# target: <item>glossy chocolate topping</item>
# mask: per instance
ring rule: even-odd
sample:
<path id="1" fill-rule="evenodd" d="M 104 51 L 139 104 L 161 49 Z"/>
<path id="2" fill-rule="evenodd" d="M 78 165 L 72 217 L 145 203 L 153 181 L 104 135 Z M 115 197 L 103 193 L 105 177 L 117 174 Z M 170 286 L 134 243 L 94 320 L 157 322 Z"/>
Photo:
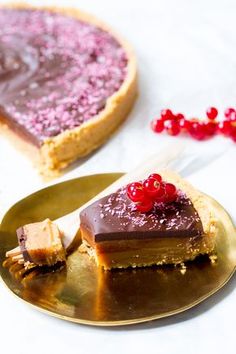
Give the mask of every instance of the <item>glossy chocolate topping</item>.
<path id="1" fill-rule="evenodd" d="M 127 198 L 125 189 L 122 189 L 117 192 L 101 199 L 82 211 L 80 215 L 81 223 L 81 227 L 87 230 L 95 242 L 118 240 L 139 239 L 149 239 L 161 237 L 184 237 L 201 236 L 203 233 L 203 227 L 201 221 L 197 212 L 194 208 L 189 198 L 183 192 L 179 191 L 176 202 L 168 204 L 160 203 L 156 203 L 152 211 L 148 213 L 143 213 L 136 211 L 133 203 Z"/>
<path id="2" fill-rule="evenodd" d="M 125 51 L 115 39 L 108 33 L 94 26 L 76 19 L 47 11 L 0 9 L 0 114 L 10 126 L 37 146 L 41 145 L 46 138 L 55 136 L 68 129 L 73 129 L 93 117 L 104 108 L 107 98 L 119 89 L 126 76 L 127 68 L 127 59 Z"/>

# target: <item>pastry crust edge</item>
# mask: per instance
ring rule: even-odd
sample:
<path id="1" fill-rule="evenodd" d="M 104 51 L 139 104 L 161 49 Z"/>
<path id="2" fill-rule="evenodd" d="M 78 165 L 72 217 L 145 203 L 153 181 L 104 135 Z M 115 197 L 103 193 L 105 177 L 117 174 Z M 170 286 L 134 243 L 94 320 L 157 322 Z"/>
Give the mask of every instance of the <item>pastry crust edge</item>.
<path id="1" fill-rule="evenodd" d="M 203 193 L 194 188 L 189 182 L 184 179 L 178 174 L 172 171 L 167 170 L 163 170 L 161 173 L 163 179 L 176 185 L 176 187 L 180 189 L 185 192 L 187 196 L 191 201 L 199 216 L 201 220 L 203 228 L 204 234 L 207 238 L 209 245 L 209 247 L 213 250 L 215 246 L 215 240 L 217 233 L 217 219 L 212 211 L 206 198 Z"/>
<path id="2" fill-rule="evenodd" d="M 115 131 L 126 118 L 132 108 L 137 95 L 137 65 L 135 56 L 132 48 L 126 40 L 125 40 L 106 24 L 92 15 L 86 13 L 77 8 L 48 6 L 36 6 L 22 2 L 18 3 L 13 2 L 11 3 L 1 4 L 0 8 L 31 9 L 39 9 L 51 11 L 67 15 L 92 24 L 108 32 L 115 38 L 124 49 L 128 58 L 127 75 L 119 90 L 107 99 L 105 107 L 99 114 L 80 126 L 71 130 L 67 130 L 54 137 L 46 139 L 40 148 L 37 149 L 39 152 L 34 160 L 38 166 L 40 171 L 43 175 L 48 177 L 56 175 L 70 164 L 80 158 L 85 156 L 103 144 Z M 16 142 L 18 146 L 22 145 L 24 150 L 32 149 L 35 153 L 36 148 L 30 143 L 24 141 L 20 143 L 21 138 Z M 13 137 L 18 134 L 13 133 Z"/>

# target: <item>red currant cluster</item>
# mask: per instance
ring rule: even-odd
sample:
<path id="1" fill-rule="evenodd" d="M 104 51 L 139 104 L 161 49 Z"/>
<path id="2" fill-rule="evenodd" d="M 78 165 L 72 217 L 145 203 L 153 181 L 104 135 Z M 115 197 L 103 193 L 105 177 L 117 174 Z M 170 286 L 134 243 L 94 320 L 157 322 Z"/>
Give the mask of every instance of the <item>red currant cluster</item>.
<path id="1" fill-rule="evenodd" d="M 192 119 L 186 119 L 182 113 L 175 114 L 169 109 L 162 110 L 160 118 L 154 119 L 151 123 L 152 128 L 155 133 L 160 133 L 166 130 L 168 134 L 174 136 L 178 135 L 182 132 L 188 134 L 195 139 L 200 140 L 204 140 L 210 138 L 219 133 L 231 138 L 236 143 L 236 110 L 233 108 L 227 108 L 224 113 L 224 121 L 217 121 L 218 111 L 215 107 L 211 107 L 206 111 L 207 119 L 203 121 L 196 118 Z"/>
<path id="2" fill-rule="evenodd" d="M 175 201 L 177 196 L 177 189 L 173 184 L 164 182 L 162 179 L 161 175 L 157 174 L 151 174 L 148 178 L 141 182 L 134 182 L 129 184 L 126 189 L 128 198 L 133 202 L 134 202 L 136 206 L 136 210 L 142 212 L 146 212 L 150 211 L 153 207 L 155 202 L 159 203 L 163 202 L 168 203 Z"/>

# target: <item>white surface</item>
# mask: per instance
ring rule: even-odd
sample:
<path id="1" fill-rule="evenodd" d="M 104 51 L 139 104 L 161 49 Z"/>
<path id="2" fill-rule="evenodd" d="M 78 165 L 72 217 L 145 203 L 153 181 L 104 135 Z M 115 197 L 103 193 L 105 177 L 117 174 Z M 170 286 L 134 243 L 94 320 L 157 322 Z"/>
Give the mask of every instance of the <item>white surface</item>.
<path id="1" fill-rule="evenodd" d="M 78 1 L 38 1 L 38 3 L 75 5 L 96 15 L 109 23 L 129 40 L 134 46 L 138 57 L 140 77 L 140 95 L 133 111 L 128 120 L 106 145 L 66 175 L 62 179 L 93 173 L 128 170 L 135 165 L 149 152 L 157 151 L 174 139 L 163 135 L 157 136 L 149 129 L 149 121 L 164 107 L 170 107 L 178 111 L 182 111 L 190 115 L 203 115 L 208 105 L 215 105 L 223 110 L 226 106 L 235 106 L 236 88 L 235 82 L 236 60 L 236 29 L 235 24 L 236 4 L 234 0 L 215 1 L 207 0 L 169 0 L 137 1 L 82 0 Z M 234 276 L 233 281 L 218 295 L 194 309 L 176 317 L 136 327 L 115 329 L 99 329 L 71 324 L 41 314 L 18 301 L 0 283 L 0 352 L 4 348 L 10 353 L 51 353 L 65 353 L 70 352 L 89 353 L 190 353 L 231 353 L 235 352 L 235 322 L 236 280 Z M 236 175 L 235 152 L 236 146 L 225 139 L 218 138 L 213 141 L 196 145 L 207 152 L 209 148 L 229 147 L 225 154 L 189 178 L 196 186 L 218 199 L 230 212 L 236 222 L 235 196 L 235 181 Z M 16 200 L 45 185 L 27 160 L 0 136 L 0 216 Z"/>

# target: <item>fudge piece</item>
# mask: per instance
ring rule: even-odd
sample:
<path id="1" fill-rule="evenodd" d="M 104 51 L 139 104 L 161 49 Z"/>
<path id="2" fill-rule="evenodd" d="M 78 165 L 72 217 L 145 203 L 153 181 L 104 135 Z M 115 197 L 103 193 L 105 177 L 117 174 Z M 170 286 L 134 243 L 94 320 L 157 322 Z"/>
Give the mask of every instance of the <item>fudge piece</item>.
<path id="1" fill-rule="evenodd" d="M 115 35 L 104 25 L 90 16 L 86 15 L 75 9 L 39 9 L 22 5 L 17 5 L 10 8 L 0 8 L 0 121 L 16 133 L 25 148 L 38 152 L 41 165 L 46 172 L 60 170 L 79 157 L 87 154 L 104 142 L 107 137 L 112 133 L 127 115 L 131 108 L 136 95 L 136 66 L 135 59 L 129 45 Z"/>
<path id="2" fill-rule="evenodd" d="M 46 265 L 50 266 L 55 264 L 59 262 L 64 262 L 66 258 L 65 250 L 62 244 L 61 235 L 59 230 L 57 226 L 48 219 L 47 219 L 42 222 L 38 222 L 26 225 L 17 229 L 17 236 L 20 249 L 20 254 L 15 256 L 15 257 L 19 257 L 16 260 L 28 267 L 38 265 Z M 14 260 L 14 255 L 11 254 L 11 250 L 6 256 L 12 256 Z"/>
<path id="3" fill-rule="evenodd" d="M 147 212 L 141 212 L 135 208 L 133 202 L 127 197 L 127 189 L 123 188 L 112 194 L 97 201 L 82 211 L 80 215 L 82 242 L 81 251 L 85 250 L 96 261 L 97 265 L 105 269 L 135 267 L 168 264 L 179 264 L 192 259 L 201 254 L 208 254 L 214 251 L 216 232 L 216 221 L 208 207 L 203 195 L 178 176 L 166 171 L 162 175 L 165 179 L 174 183 L 177 188 L 177 194 L 175 200 L 169 203 L 155 202 L 151 210 Z"/>

